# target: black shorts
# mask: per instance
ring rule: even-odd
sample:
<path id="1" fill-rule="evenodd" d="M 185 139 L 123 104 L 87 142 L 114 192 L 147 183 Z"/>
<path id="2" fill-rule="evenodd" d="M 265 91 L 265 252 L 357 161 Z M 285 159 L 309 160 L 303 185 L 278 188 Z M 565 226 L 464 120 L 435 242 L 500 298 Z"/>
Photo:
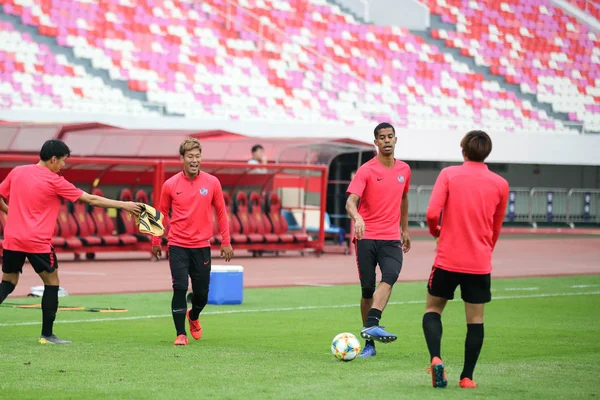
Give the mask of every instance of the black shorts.
<path id="1" fill-rule="evenodd" d="M 454 292 L 459 284 L 461 288 L 461 296 L 462 300 L 468 303 L 477 304 L 487 303 L 491 301 L 491 274 L 472 274 L 447 271 L 433 266 L 428 282 L 427 288 L 430 295 L 450 300 L 454 299 Z"/>
<path id="2" fill-rule="evenodd" d="M 200 289 L 208 289 L 210 281 L 211 263 L 211 251 L 210 247 L 196 248 L 186 248 L 172 245 L 168 246 L 169 256 L 169 261 L 172 278 L 173 290 L 188 290 L 188 276 L 192 279 L 192 283 L 195 287 L 200 286 Z"/>
<path id="3" fill-rule="evenodd" d="M 403 254 L 402 245 L 400 240 L 386 240 L 362 239 L 355 241 L 355 250 L 360 281 L 362 289 L 375 289 L 376 283 L 376 266 L 379 265 L 382 276 L 381 282 L 384 282 L 393 285 L 397 280 L 401 270 L 403 261 Z"/>
<path id="4" fill-rule="evenodd" d="M 24 253 L 26 252 L 8 250 L 4 249 L 3 252 L 2 271 L 5 273 L 23 273 L 23 267 L 26 258 L 28 259 L 36 273 L 46 272 L 51 273 L 55 271 L 58 267 L 58 263 L 54 249 L 52 247 L 50 253 Z"/>

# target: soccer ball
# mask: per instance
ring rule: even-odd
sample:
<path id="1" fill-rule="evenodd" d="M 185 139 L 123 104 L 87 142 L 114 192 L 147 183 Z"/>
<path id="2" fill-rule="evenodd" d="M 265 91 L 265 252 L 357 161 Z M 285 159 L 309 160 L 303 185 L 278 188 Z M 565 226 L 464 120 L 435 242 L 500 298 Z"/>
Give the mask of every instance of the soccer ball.
<path id="1" fill-rule="evenodd" d="M 351 333 L 341 333 L 335 336 L 332 342 L 331 349 L 332 353 L 338 360 L 345 361 L 351 361 L 355 359 L 360 352 L 361 348 L 359 341 L 356 336 Z"/>

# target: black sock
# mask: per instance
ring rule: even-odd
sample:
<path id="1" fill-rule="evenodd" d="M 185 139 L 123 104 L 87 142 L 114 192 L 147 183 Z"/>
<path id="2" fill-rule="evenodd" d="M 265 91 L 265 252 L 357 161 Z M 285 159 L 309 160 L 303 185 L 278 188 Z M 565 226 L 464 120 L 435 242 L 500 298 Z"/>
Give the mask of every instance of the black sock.
<path id="1" fill-rule="evenodd" d="M 187 309 L 186 298 L 186 290 L 174 290 L 172 300 L 172 311 L 173 319 L 177 333 L 177 335 L 186 334 L 185 323 Z"/>
<path id="2" fill-rule="evenodd" d="M 0 284 L 0 304 L 3 304 L 2 303 L 14 289 L 15 285 L 8 281 L 2 281 Z"/>
<path id="3" fill-rule="evenodd" d="M 200 314 L 205 307 L 208 301 L 208 289 L 207 284 L 192 278 L 192 286 L 193 292 L 192 301 L 192 305 L 190 313 L 190 318 L 193 320 L 197 320 Z"/>
<path id="4" fill-rule="evenodd" d="M 53 286 L 45 285 L 41 303 L 43 321 L 42 326 L 42 330 L 41 334 L 44 336 L 53 336 L 53 326 L 55 319 L 58 307 L 58 294 L 59 286 Z"/>
<path id="5" fill-rule="evenodd" d="M 441 315 L 435 312 L 429 312 L 424 314 L 422 322 L 423 331 L 430 355 L 431 359 L 435 357 L 441 357 L 441 342 L 443 329 L 442 326 Z"/>
<path id="6" fill-rule="evenodd" d="M 371 308 L 368 313 L 368 317 L 366 323 L 366 327 L 370 327 L 378 325 L 381 318 L 382 312 L 383 311 L 373 308 Z"/>
<path id="7" fill-rule="evenodd" d="M 481 324 L 467 324 L 467 332 L 465 344 L 465 348 L 464 367 L 460 379 L 467 378 L 472 379 L 474 370 L 483 344 L 484 336 L 484 326 L 482 322 Z"/>
<path id="8" fill-rule="evenodd" d="M 365 343 L 365 347 L 369 346 L 369 345 L 373 347 L 375 347 L 375 343 L 374 340 L 366 340 Z"/>

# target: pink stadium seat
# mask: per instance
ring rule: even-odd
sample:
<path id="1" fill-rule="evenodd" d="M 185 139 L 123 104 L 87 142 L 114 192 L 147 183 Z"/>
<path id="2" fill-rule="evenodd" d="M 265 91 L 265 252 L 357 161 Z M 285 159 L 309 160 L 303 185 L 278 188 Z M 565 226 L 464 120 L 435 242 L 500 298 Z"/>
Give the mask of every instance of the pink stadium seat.
<path id="1" fill-rule="evenodd" d="M 111 88 L 86 73 L 84 69 L 70 64 L 64 56 L 52 54 L 47 45 L 37 43 L 27 34 L 17 32 L 9 23 L 0 21 L 0 108 L 35 108 L 55 110 L 95 111 L 99 109 L 109 112 L 128 110 L 132 113 L 148 113 L 139 102 L 126 99 L 118 89 Z M 29 25 L 39 26 L 39 18 L 31 16 L 30 8 L 21 7 L 23 21 Z M 19 9 L 10 6 L 10 2 L 4 6 L 14 11 Z"/>
<path id="2" fill-rule="evenodd" d="M 41 34 L 55 36 L 61 45 L 71 47 L 77 57 L 90 60 L 95 67 L 107 71 L 112 79 L 125 82 L 131 91 L 146 93 L 149 101 L 164 104 L 167 111 L 193 117 L 234 119 L 295 120 L 318 122 L 338 121 L 349 125 L 375 122 L 385 118 L 400 127 L 419 129 L 470 128 L 474 125 L 484 125 L 496 130 L 530 130 L 560 132 L 572 132 L 567 127 L 481 76 L 405 29 L 358 24 L 337 7 L 317 1 L 291 0 L 283 7 L 275 0 L 247 0 L 242 3 L 214 0 L 199 2 L 184 1 L 123 3 L 117 0 L 108 0 L 104 2 L 45 0 L 35 7 L 5 2 L 5 13 L 21 16 L 22 21 L 37 27 Z M 521 68 L 523 75 L 505 72 L 515 82 L 537 85 L 534 68 L 525 58 Z M 512 57 L 507 43 L 490 43 L 488 58 Z M 428 0 L 430 7 L 452 23 L 458 18 L 433 0 Z M 5 107 L 15 107 L 13 96 L 2 96 Z M 467 47 L 468 34 L 464 40 L 466 54 L 479 54 L 480 50 Z M 494 12 L 487 19 L 499 20 L 506 17 L 506 13 Z M 465 6 L 466 13 L 476 19 L 481 13 Z M 38 86 L 35 91 L 45 92 L 54 88 Z M 9 61 L 7 68 L 24 67 Z M 578 36 L 569 35 L 562 40 L 574 41 Z M 450 36 L 447 44 L 459 47 Z M 581 59 L 581 72 L 589 61 Z M 79 92 L 75 87 L 71 92 L 77 97 Z M 583 51 L 583 41 L 576 51 Z M 578 104 L 576 113 L 584 112 Z"/>
<path id="3" fill-rule="evenodd" d="M 489 66 L 492 73 L 504 77 L 507 82 L 519 85 L 523 92 L 535 94 L 540 102 L 550 103 L 555 111 L 567 113 L 571 121 L 584 122 L 590 130 L 600 130 L 600 114 L 592 106 L 600 101 L 600 36 L 590 31 L 586 25 L 580 23 L 547 0 L 535 0 L 524 2 L 517 0 L 508 0 L 500 2 L 427 0 L 426 3 L 434 14 L 440 15 L 445 22 L 456 24 L 456 31 L 446 30 L 431 30 L 432 37 L 445 40 L 446 45 L 460 49 L 462 54 L 474 57 L 476 64 Z M 527 116 L 535 118 L 529 111 Z M 544 126 L 548 122 L 539 122 Z M 580 6 L 582 2 L 574 1 Z"/>

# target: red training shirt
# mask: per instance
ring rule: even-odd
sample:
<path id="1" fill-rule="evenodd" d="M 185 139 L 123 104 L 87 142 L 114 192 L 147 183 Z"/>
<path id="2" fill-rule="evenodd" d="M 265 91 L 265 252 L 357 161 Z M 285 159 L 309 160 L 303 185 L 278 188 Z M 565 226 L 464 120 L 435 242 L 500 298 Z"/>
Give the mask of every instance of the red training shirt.
<path id="1" fill-rule="evenodd" d="M 44 166 L 35 164 L 14 167 L 0 185 L 0 196 L 8 200 L 9 208 L 6 225 L 4 231 L 3 249 L 28 253 L 50 253 L 52 248 L 51 241 L 56 225 L 61 203 L 61 197 L 72 202 L 76 201 L 82 196 L 83 191 L 79 189 L 59 175 L 54 173 Z"/>
<path id="2" fill-rule="evenodd" d="M 499 236 L 507 206 L 509 191 L 508 181 L 489 170 L 486 164 L 475 162 L 466 162 L 460 166 L 454 166 L 443 169 L 440 173 L 434 186 L 426 214 L 427 225 L 431 234 L 436 237 L 440 213 L 443 209 L 442 224 L 436 257 L 434 263 L 435 267 L 449 271 L 474 274 L 489 274 L 492 270 L 492 253 Z"/>
<path id="3" fill-rule="evenodd" d="M 163 186 L 158 210 L 167 216 L 171 208 L 170 228 L 168 235 L 168 244 L 188 248 L 210 247 L 210 239 L 213 235 L 212 212 L 212 207 L 215 207 L 222 238 L 222 245 L 226 246 L 230 245 L 230 237 L 227 217 L 221 185 L 216 177 L 207 173 L 200 171 L 197 177 L 192 181 L 182 171 L 167 180 Z M 160 237 L 152 236 L 152 246 L 160 246 Z"/>
<path id="4" fill-rule="evenodd" d="M 358 212 L 365 222 L 365 230 L 364 239 L 388 240 L 400 240 L 400 230 L 401 206 L 403 194 L 408 193 L 411 175 L 410 167 L 404 162 L 397 160 L 392 168 L 385 167 L 375 156 L 358 169 L 347 190 L 347 194 L 354 194 L 360 197 Z"/>

